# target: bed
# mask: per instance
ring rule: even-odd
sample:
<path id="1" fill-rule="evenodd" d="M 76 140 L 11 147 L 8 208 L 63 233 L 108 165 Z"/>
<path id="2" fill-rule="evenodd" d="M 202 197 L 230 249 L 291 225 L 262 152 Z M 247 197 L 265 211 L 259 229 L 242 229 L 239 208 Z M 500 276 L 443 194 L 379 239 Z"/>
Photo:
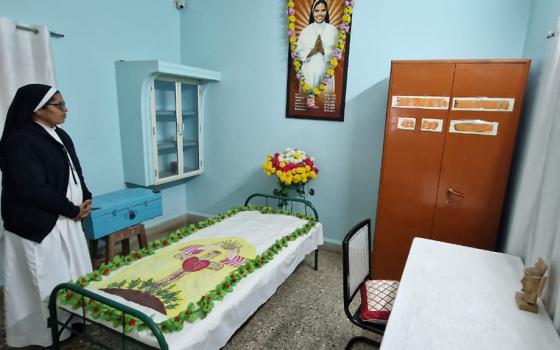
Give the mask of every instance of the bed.
<path id="1" fill-rule="evenodd" d="M 323 244 L 322 226 L 318 221 L 317 211 L 310 202 L 300 199 L 291 199 L 255 193 L 249 197 L 242 208 L 235 208 L 197 224 L 182 228 L 172 233 L 166 238 L 151 242 L 148 248 L 135 251 L 126 256 L 118 256 L 110 262 L 103 264 L 95 271 L 72 283 L 65 283 L 56 287 L 51 294 L 49 302 L 50 317 L 48 322 L 53 334 L 53 348 L 58 349 L 60 332 L 78 317 L 83 322 L 93 322 L 108 328 L 135 342 L 154 348 L 167 349 L 218 349 L 224 346 L 237 329 L 263 304 L 267 301 L 309 253 L 315 252 L 315 270 L 318 263 L 318 246 Z M 72 317 L 64 323 L 58 319 L 57 308 L 71 312 Z M 255 201 L 265 202 L 263 206 L 252 206 Z"/>

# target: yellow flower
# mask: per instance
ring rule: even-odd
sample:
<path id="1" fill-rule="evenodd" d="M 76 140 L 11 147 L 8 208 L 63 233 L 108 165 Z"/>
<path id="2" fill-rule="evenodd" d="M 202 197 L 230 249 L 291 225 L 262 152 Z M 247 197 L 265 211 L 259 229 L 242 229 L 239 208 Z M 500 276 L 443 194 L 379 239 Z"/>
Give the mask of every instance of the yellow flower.
<path id="1" fill-rule="evenodd" d="M 280 168 L 284 168 L 286 166 L 285 162 L 280 162 Z"/>
<path id="2" fill-rule="evenodd" d="M 295 43 L 297 39 L 295 38 L 297 37 L 292 36 L 289 38 L 289 42 L 291 43 Z"/>
<path id="3" fill-rule="evenodd" d="M 303 173 L 304 169 L 300 167 L 298 167 L 296 171 L 299 175 L 300 174 Z"/>
<path id="4" fill-rule="evenodd" d="M 313 92 L 315 95 L 318 95 L 322 92 L 317 88 L 315 88 L 314 87 Z"/>
<path id="5" fill-rule="evenodd" d="M 294 30 L 295 28 L 295 27 L 294 23 L 289 23 L 288 28 L 290 30 Z"/>
<path id="6" fill-rule="evenodd" d="M 278 170 L 275 172 L 276 176 L 280 178 L 282 175 L 283 174 L 281 170 Z"/>
<path id="7" fill-rule="evenodd" d="M 291 15 L 289 16 L 288 17 L 288 21 L 291 22 L 295 22 L 296 19 L 295 16 Z"/>
<path id="8" fill-rule="evenodd" d="M 294 182 L 297 183 L 301 181 L 301 176 L 302 175 L 296 174 L 293 179 Z"/>
<path id="9" fill-rule="evenodd" d="M 341 48 L 339 49 L 344 49 L 345 45 L 343 42 L 337 42 L 337 47 Z"/>
<path id="10" fill-rule="evenodd" d="M 298 66 L 298 68 L 301 64 L 302 63 L 298 60 L 296 58 L 293 62 L 294 66 Z"/>
<path id="11" fill-rule="evenodd" d="M 324 90 L 326 87 L 327 86 L 323 83 L 322 82 L 319 86 L 320 91 L 321 90 Z"/>
<path id="12" fill-rule="evenodd" d="M 285 183 L 287 185 L 291 185 L 292 181 L 292 178 L 286 178 Z"/>
<path id="13" fill-rule="evenodd" d="M 293 1 L 289 1 L 287 4 L 288 9 L 289 8 L 293 8 L 294 7 L 294 3 Z"/>
<path id="14" fill-rule="evenodd" d="M 271 176 L 273 174 L 269 171 L 267 171 L 266 174 L 267 176 Z"/>
<path id="15" fill-rule="evenodd" d="M 352 14 L 353 12 L 353 11 L 352 7 L 347 7 L 344 9 L 344 13 L 347 14 Z"/>
<path id="16" fill-rule="evenodd" d="M 296 174 L 296 169 L 295 168 L 291 170 L 292 175 L 293 174 Z"/>
<path id="17" fill-rule="evenodd" d="M 276 168 L 275 167 L 271 167 L 270 170 L 272 173 L 276 173 Z"/>
<path id="18" fill-rule="evenodd" d="M 268 154 L 267 156 L 267 160 L 269 161 L 273 159 L 272 155 Z"/>
<path id="19" fill-rule="evenodd" d="M 310 90 L 310 85 L 306 83 L 304 83 L 303 88 L 303 90 L 307 92 L 308 91 Z"/>
<path id="20" fill-rule="evenodd" d="M 341 33 L 338 34 L 339 38 L 343 39 L 344 41 L 346 38 L 346 33 L 341 32 Z"/>
<path id="21" fill-rule="evenodd" d="M 330 61 L 330 63 L 332 67 L 336 67 L 338 64 L 338 59 L 336 58 L 332 58 Z"/>
<path id="22" fill-rule="evenodd" d="M 348 14 L 344 14 L 342 18 L 343 22 L 348 23 L 350 23 L 351 19 L 351 18 Z"/>
<path id="23" fill-rule="evenodd" d="M 299 72 L 301 68 L 299 66 L 295 66 L 294 68 L 295 72 Z"/>
<path id="24" fill-rule="evenodd" d="M 305 169 L 308 173 L 311 169 L 312 168 L 308 165 L 307 166 L 306 164 Z"/>
<path id="25" fill-rule="evenodd" d="M 317 175 L 316 175 L 315 171 L 310 171 L 309 176 L 311 179 L 315 179 Z"/>
<path id="26" fill-rule="evenodd" d="M 308 177 L 302 177 L 301 181 L 302 183 L 306 183 L 308 181 L 307 178 Z"/>
<path id="27" fill-rule="evenodd" d="M 334 75 L 334 70 L 332 69 L 327 69 L 326 74 L 327 76 L 331 76 Z"/>
<path id="28" fill-rule="evenodd" d="M 291 51 L 295 51 L 296 49 L 296 45 L 292 45 L 294 44 L 290 45 L 290 49 Z"/>
<path id="29" fill-rule="evenodd" d="M 299 159 L 301 155 L 299 153 L 295 153 L 294 156 L 295 159 Z"/>

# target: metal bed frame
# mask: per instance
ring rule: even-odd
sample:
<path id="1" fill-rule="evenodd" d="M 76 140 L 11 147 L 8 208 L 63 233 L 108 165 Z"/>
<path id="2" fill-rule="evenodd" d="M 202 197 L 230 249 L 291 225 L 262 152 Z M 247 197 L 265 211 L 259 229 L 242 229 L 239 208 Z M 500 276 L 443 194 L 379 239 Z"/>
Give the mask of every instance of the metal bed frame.
<path id="1" fill-rule="evenodd" d="M 121 335 L 121 348 L 126 349 L 127 340 L 131 342 L 150 349 L 154 348 L 126 335 L 125 332 L 125 316 L 129 315 L 137 318 L 145 324 L 149 328 L 156 339 L 160 349 L 165 350 L 169 348 L 162 331 L 156 323 L 148 316 L 142 312 L 78 286 L 70 283 L 61 283 L 54 288 L 50 295 L 48 306 L 49 311 L 48 326 L 51 330 L 53 342 L 52 349 L 56 350 L 60 349 L 61 342 L 59 338 L 64 330 L 69 330 L 72 334 L 77 335 L 98 346 L 105 349 L 112 349 L 107 346 L 97 341 L 91 337 L 85 334 L 79 334 L 71 327 L 70 323 L 75 317 L 79 319 L 82 324 L 93 323 L 111 331 L 116 334 Z M 85 298 L 89 298 L 119 311 L 122 313 L 122 332 L 90 319 L 86 319 L 86 314 L 85 309 L 86 305 Z M 283 208 L 292 214 L 303 206 L 304 213 L 308 216 L 308 208 L 312 213 L 314 218 L 318 223 L 319 217 L 317 211 L 311 202 L 303 199 L 278 196 L 259 193 L 256 193 L 249 196 L 245 201 L 244 206 L 249 206 L 250 201 L 255 198 L 264 198 L 266 206 L 269 206 L 270 202 L 276 201 L 276 205 Z M 66 322 L 58 321 L 57 310 L 57 298 L 60 290 L 69 290 L 82 296 L 82 311 L 80 316 L 73 312 Z M 315 265 L 313 269 L 318 270 L 318 247 L 314 252 Z"/>

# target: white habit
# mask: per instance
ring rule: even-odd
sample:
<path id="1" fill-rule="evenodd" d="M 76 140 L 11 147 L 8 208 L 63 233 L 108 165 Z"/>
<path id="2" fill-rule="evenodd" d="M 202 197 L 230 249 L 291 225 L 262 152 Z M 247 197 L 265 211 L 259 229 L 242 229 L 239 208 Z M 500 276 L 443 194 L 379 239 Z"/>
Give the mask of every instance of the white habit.
<path id="1" fill-rule="evenodd" d="M 305 80 L 312 88 L 318 87 L 325 77 L 326 70 L 330 64 L 329 62 L 336 48 L 336 41 L 338 37 L 338 32 L 335 26 L 328 23 L 319 23 L 313 22 L 304 28 L 300 34 L 297 42 L 296 51 L 299 60 L 303 62 L 301 69 Z M 308 58 L 307 56 L 314 47 L 319 35 L 321 38 L 324 55 L 319 52 Z M 332 83 L 326 90 L 332 90 L 334 83 L 334 76 Z"/>
<path id="2" fill-rule="evenodd" d="M 80 223 L 60 215 L 54 227 L 40 244 L 20 237 L 8 231 L 4 231 L 4 238 L 1 255 L 3 259 L 5 285 L 4 290 L 6 340 L 8 345 L 12 347 L 21 347 L 31 345 L 50 346 L 52 342 L 50 330 L 47 326 L 48 310 L 48 299 L 53 288 L 60 283 L 78 280 L 79 276 L 92 271 L 89 253 L 86 240 Z M 66 197 L 76 205 L 81 204 L 83 199 L 81 186 L 78 175 L 71 165 L 68 184 Z M 63 143 L 53 129 L 42 126 L 59 142 Z M 59 321 L 62 313 L 59 312 Z"/>

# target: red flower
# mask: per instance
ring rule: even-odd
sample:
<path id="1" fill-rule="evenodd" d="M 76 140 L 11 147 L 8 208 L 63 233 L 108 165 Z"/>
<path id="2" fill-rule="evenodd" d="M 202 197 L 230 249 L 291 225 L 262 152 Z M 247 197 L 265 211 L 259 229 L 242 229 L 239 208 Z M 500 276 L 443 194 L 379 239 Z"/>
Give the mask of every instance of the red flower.
<path id="1" fill-rule="evenodd" d="M 180 317 L 178 316 L 177 316 L 173 319 L 176 321 L 180 321 Z"/>
<path id="2" fill-rule="evenodd" d="M 102 272 L 103 275 L 108 275 L 110 272 L 111 271 L 107 268 L 105 268 Z"/>
<path id="3" fill-rule="evenodd" d="M 129 325 L 133 327 L 136 326 L 136 320 L 132 319 L 128 322 Z"/>

